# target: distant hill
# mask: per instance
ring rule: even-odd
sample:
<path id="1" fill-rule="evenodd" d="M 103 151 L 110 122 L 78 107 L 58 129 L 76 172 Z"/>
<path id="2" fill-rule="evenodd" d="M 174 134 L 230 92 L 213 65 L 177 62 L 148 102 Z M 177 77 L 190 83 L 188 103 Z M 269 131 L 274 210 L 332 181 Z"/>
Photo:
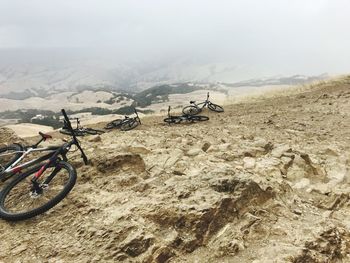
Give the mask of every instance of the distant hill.
<path id="1" fill-rule="evenodd" d="M 40 97 L 57 92 L 68 91 L 79 91 L 79 89 L 106 89 L 116 91 L 138 92 L 152 87 L 166 84 L 194 82 L 199 83 L 215 83 L 219 81 L 230 83 L 240 80 L 247 79 L 253 76 L 260 76 L 259 72 L 249 67 L 242 67 L 234 62 L 221 63 L 202 58 L 194 58 L 190 56 L 176 57 L 165 59 L 160 57 L 145 61 L 141 59 L 127 60 L 112 54 L 104 56 L 96 56 L 89 54 L 79 54 L 79 50 L 49 50 L 0 50 L 0 96 L 12 99 L 24 99 L 33 94 Z"/>
<path id="2" fill-rule="evenodd" d="M 212 85 L 197 84 L 189 83 L 178 83 L 169 85 L 168 84 L 160 85 L 135 93 L 129 92 L 121 92 L 109 91 L 107 88 L 94 90 L 90 87 L 82 88 L 75 92 L 58 92 L 41 97 L 27 90 L 20 92 L 13 92 L 8 94 L 7 98 L 3 99 L 0 98 L 0 119 L 17 120 L 20 122 L 30 122 L 31 118 L 35 117 L 36 115 L 41 114 L 46 117 L 45 124 L 56 127 L 51 124 L 51 120 L 55 113 L 59 112 L 61 108 L 65 108 L 70 114 L 86 112 L 90 112 L 95 115 L 122 114 L 129 114 L 133 113 L 135 107 L 139 108 L 142 113 L 151 113 L 152 109 L 141 109 L 153 104 L 165 102 L 169 101 L 169 95 L 174 94 L 183 94 L 190 93 L 194 91 L 206 88 L 210 88 Z M 40 103 L 40 110 L 37 109 Z"/>
<path id="3" fill-rule="evenodd" d="M 0 95 L 0 119 L 6 119 L 7 123 L 15 120 L 26 122 L 37 114 L 43 114 L 50 119 L 44 120 L 51 125 L 51 118 L 53 114 L 59 112 L 62 107 L 73 113 L 90 112 L 95 115 L 122 114 L 128 114 L 132 113 L 135 106 L 145 113 L 158 112 L 168 105 L 177 106 L 187 103 L 186 95 L 182 96 L 181 95 L 203 90 L 212 90 L 220 93 L 223 97 L 235 95 L 243 90 L 250 90 L 246 87 L 253 87 L 260 90 L 265 86 L 295 85 L 308 83 L 325 79 L 328 75 L 324 74 L 319 76 L 312 76 L 296 75 L 288 77 L 279 77 L 254 79 L 233 83 L 187 82 L 178 82 L 171 84 L 160 84 L 140 90 L 115 90 L 115 86 L 109 84 L 101 85 L 78 85 L 73 89 L 61 90 L 56 88 L 52 89 L 40 88 L 25 89 L 21 91 L 12 91 L 8 93 Z M 204 99 L 203 94 L 191 94 L 191 98 Z M 40 112 L 36 112 L 40 104 Z M 53 113 L 47 114 L 48 111 Z"/>
<path id="4" fill-rule="evenodd" d="M 258 79 L 252 79 L 235 83 L 222 83 L 227 86 L 232 87 L 253 86 L 257 87 L 275 85 L 297 85 L 311 83 L 311 82 L 323 80 L 329 78 L 328 74 L 320 74 L 322 75 L 315 76 L 295 75 L 288 77 L 283 76 L 283 77 L 262 78 Z"/>
<path id="5" fill-rule="evenodd" d="M 193 91 L 201 89 L 201 87 L 193 84 L 187 83 L 179 83 L 181 84 L 164 85 L 156 86 L 145 90 L 134 95 L 133 98 L 135 102 L 135 106 L 137 103 L 137 106 L 142 107 L 148 106 L 152 104 L 153 103 L 157 103 L 167 101 L 170 94 L 184 94 L 189 93 Z"/>

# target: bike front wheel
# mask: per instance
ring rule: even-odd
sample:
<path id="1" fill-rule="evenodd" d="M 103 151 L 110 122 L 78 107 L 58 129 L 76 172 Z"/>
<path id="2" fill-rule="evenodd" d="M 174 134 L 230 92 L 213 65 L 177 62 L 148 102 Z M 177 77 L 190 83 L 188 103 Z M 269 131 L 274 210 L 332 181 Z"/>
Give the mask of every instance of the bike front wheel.
<path id="1" fill-rule="evenodd" d="M 197 115 L 195 116 L 191 116 L 191 121 L 205 121 L 209 120 L 209 117 L 205 116 Z"/>
<path id="2" fill-rule="evenodd" d="M 192 106 L 187 106 L 182 109 L 183 114 L 188 115 L 195 115 L 201 112 L 201 109 L 198 107 L 194 106 L 190 105 Z"/>
<path id="3" fill-rule="evenodd" d="M 43 213 L 55 206 L 70 192 L 74 185 L 77 177 L 76 172 L 72 165 L 64 161 L 59 161 L 58 163 L 46 169 L 43 173 L 37 180 L 37 184 L 33 184 L 32 180 L 37 172 L 41 169 L 42 165 L 36 166 L 27 172 L 20 175 L 3 188 L 2 192 L 0 194 L 0 218 L 10 221 L 15 221 L 28 219 Z"/>
<path id="4" fill-rule="evenodd" d="M 181 122 L 183 120 L 179 117 L 172 116 L 174 117 L 169 117 L 164 119 L 164 123 L 165 122 L 169 124 L 176 124 Z"/>
<path id="5" fill-rule="evenodd" d="M 216 104 L 212 103 L 210 103 L 209 105 L 208 103 L 208 108 L 213 111 L 218 112 L 224 112 L 224 111 L 223 107 L 220 106 Z"/>
<path id="6" fill-rule="evenodd" d="M 127 131 L 131 130 L 135 128 L 139 125 L 139 122 L 138 121 L 134 119 L 130 119 L 130 121 L 124 122 L 121 126 L 121 130 L 123 131 Z"/>

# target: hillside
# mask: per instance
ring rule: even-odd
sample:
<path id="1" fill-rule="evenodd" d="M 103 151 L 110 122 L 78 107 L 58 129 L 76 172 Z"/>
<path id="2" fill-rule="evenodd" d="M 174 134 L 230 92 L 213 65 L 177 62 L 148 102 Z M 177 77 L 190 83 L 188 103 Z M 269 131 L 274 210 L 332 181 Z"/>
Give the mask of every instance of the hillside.
<path id="1" fill-rule="evenodd" d="M 290 262 L 350 262 L 350 222 L 349 218 L 350 172 L 350 76 L 341 79 L 286 92 L 285 91 L 227 106 L 222 114 L 204 111 L 211 118 L 208 122 L 189 125 L 168 126 L 163 124 L 162 117 L 155 116 L 144 118 L 140 127 L 129 132 L 112 131 L 101 136 L 82 139 L 82 144 L 92 164 L 83 166 L 77 152 L 69 156 L 78 169 L 78 182 L 66 199 L 46 214 L 24 222 L 14 223 L 0 222 L 1 237 L 0 262 L 139 262 L 237 262 L 241 263 Z"/>
<path id="2" fill-rule="evenodd" d="M 210 91 L 210 97 L 219 103 L 227 101 L 237 101 L 240 97 L 248 94 L 261 93 L 271 90 L 285 89 L 290 87 L 324 80 L 325 75 L 310 77 L 297 75 L 289 77 L 281 77 L 262 79 L 255 79 L 237 83 L 229 83 L 190 82 L 156 85 L 138 92 L 134 91 L 116 91 L 110 86 L 101 87 L 85 86 L 79 86 L 76 90 L 73 88 L 69 91 L 56 90 L 54 89 L 49 92 L 44 89 L 36 89 L 34 93 L 28 90 L 21 92 L 12 92 L 8 94 L 0 94 L 0 127 L 7 124 L 24 123 L 30 122 L 31 118 L 39 114 L 44 116 L 45 119 L 36 124 L 48 125 L 56 129 L 60 124 L 51 118 L 55 115 L 55 119 L 63 107 L 72 113 L 91 113 L 92 119 L 100 115 L 123 114 L 131 114 L 136 107 L 145 113 L 159 113 L 165 110 L 169 105 L 175 108 L 179 108 L 188 103 L 189 99 L 197 101 L 202 101 L 206 98 L 206 93 Z"/>

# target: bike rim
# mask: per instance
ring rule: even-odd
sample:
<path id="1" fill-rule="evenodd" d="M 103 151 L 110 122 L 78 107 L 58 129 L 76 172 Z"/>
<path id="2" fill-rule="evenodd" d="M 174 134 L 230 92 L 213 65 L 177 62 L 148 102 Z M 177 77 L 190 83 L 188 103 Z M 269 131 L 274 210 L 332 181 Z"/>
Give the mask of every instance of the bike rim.
<path id="1" fill-rule="evenodd" d="M 129 121 L 125 123 L 123 123 L 123 125 L 121 126 L 121 130 L 126 131 L 133 129 L 139 125 L 139 123 L 135 120 L 131 120 L 133 121 Z"/>
<path id="2" fill-rule="evenodd" d="M 200 108 L 194 106 L 190 106 L 186 108 L 185 108 L 183 112 L 186 115 L 194 115 L 198 114 L 201 110 Z"/>
<path id="3" fill-rule="evenodd" d="M 210 103 L 208 106 L 209 109 L 216 112 L 222 112 L 224 111 L 223 107 L 220 106 L 216 104 Z"/>
<path id="4" fill-rule="evenodd" d="M 30 180 L 34 177 L 30 175 L 25 178 L 17 183 L 8 193 L 5 198 L 3 202 L 3 207 L 8 213 L 13 214 L 27 213 L 40 208 L 44 206 L 59 195 L 69 183 L 70 174 L 68 170 L 61 167 L 56 170 L 57 174 L 48 183 L 48 179 L 53 173 L 56 167 L 50 167 L 42 174 L 38 180 L 39 187 L 37 191 L 33 190 L 33 184 Z"/>

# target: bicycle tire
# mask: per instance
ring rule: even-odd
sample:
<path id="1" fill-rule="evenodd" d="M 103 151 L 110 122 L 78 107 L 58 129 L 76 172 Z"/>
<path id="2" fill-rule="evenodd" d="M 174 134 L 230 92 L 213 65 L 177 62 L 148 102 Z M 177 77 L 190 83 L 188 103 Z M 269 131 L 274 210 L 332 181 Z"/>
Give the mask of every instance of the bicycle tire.
<path id="1" fill-rule="evenodd" d="M 173 116 L 171 117 L 165 118 L 164 121 L 165 122 L 169 124 L 176 124 L 181 122 L 183 120 L 179 117 Z"/>
<path id="2" fill-rule="evenodd" d="M 13 144 L 11 145 L 10 145 L 0 148 L 0 173 L 5 170 L 9 167 L 17 160 L 22 156 L 23 152 L 23 147 L 19 144 Z M 0 180 L 3 180 L 5 175 L 0 175 Z"/>
<path id="3" fill-rule="evenodd" d="M 74 129 L 74 135 L 77 136 L 84 136 L 86 135 L 85 131 Z M 59 132 L 63 134 L 72 136 L 72 135 L 71 131 L 64 129 L 60 129 Z"/>
<path id="4" fill-rule="evenodd" d="M 139 125 L 139 122 L 138 121 L 134 119 L 130 119 L 129 121 L 124 122 L 121 126 L 121 130 L 123 131 L 127 131 L 131 130 L 135 128 Z"/>
<path id="5" fill-rule="evenodd" d="M 100 135 L 106 132 L 104 131 L 90 128 L 86 128 L 84 132 L 91 135 Z"/>
<path id="6" fill-rule="evenodd" d="M 42 165 L 39 165 L 24 173 L 18 176 L 6 186 L 5 186 L 0 194 L 0 218 L 9 221 L 16 221 L 28 219 L 34 217 L 47 211 L 56 205 L 67 196 L 74 186 L 77 178 L 76 170 L 74 168 L 70 163 L 63 161 L 59 161 L 56 165 L 49 167 L 54 169 L 48 177 L 44 177 L 45 171 L 40 178 L 43 183 L 48 182 L 48 186 L 46 189 L 42 189 L 44 194 L 39 195 L 44 199 L 48 195 L 49 188 L 56 189 L 52 185 L 54 179 L 57 183 L 63 177 L 58 174 L 63 168 L 68 174 L 68 179 L 62 189 L 53 198 L 49 198 L 48 201 L 36 208 L 30 210 L 17 212 L 13 212 L 7 206 L 8 196 L 11 202 L 10 203 L 15 205 L 18 204 L 23 210 L 23 202 L 28 201 L 32 203 L 34 202 L 29 200 L 39 199 L 29 195 L 33 193 L 29 186 L 31 185 L 31 176 L 41 169 Z M 20 183 L 23 184 L 23 189 L 16 196 L 16 188 Z M 13 202 L 11 199 L 11 195 L 15 192 Z M 59 169 L 55 175 L 52 175 L 56 169 Z M 52 176 L 51 180 L 49 180 L 50 176 Z M 26 179 L 28 180 L 26 185 Z"/>
<path id="7" fill-rule="evenodd" d="M 194 115 L 196 116 L 192 116 L 189 118 L 193 121 L 208 121 L 209 119 L 209 117 L 200 115 Z"/>
<path id="8" fill-rule="evenodd" d="M 201 112 L 201 109 L 195 106 L 189 105 L 191 106 L 187 106 L 182 109 L 183 114 L 188 115 L 195 115 Z"/>
<path id="9" fill-rule="evenodd" d="M 210 103 L 209 105 L 208 103 L 208 108 L 213 111 L 218 112 L 224 112 L 224 111 L 223 107 L 220 106 L 216 104 L 212 103 Z"/>
<path id="10" fill-rule="evenodd" d="M 115 119 L 117 120 L 113 120 L 113 121 L 106 124 L 105 129 L 107 129 L 120 128 L 120 127 L 122 124 L 123 120 L 121 119 Z"/>

